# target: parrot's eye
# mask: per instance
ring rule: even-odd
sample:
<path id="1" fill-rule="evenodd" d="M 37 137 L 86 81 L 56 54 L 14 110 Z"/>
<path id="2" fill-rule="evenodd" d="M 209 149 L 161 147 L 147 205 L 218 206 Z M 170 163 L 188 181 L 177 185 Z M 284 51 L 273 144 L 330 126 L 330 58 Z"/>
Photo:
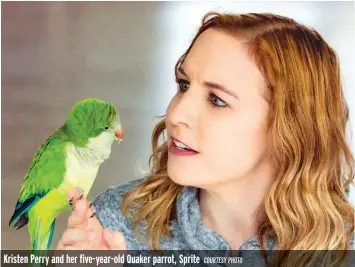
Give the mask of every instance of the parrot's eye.
<path id="1" fill-rule="evenodd" d="M 108 130 L 110 128 L 107 126 L 103 129 Z"/>

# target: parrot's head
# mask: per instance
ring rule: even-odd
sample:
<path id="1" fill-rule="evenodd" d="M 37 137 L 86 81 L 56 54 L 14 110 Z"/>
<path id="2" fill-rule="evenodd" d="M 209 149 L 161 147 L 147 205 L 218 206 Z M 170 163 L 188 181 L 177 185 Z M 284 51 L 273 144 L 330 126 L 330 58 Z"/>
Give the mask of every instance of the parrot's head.
<path id="1" fill-rule="evenodd" d="M 114 105 L 108 102 L 93 98 L 89 98 L 77 103 L 69 113 L 66 121 L 63 127 L 64 132 L 66 133 L 70 141 L 75 145 L 79 147 L 88 147 L 94 150 L 100 150 L 110 152 L 112 144 L 116 140 L 122 141 L 123 137 L 123 131 L 121 125 L 120 117 L 118 112 Z"/>

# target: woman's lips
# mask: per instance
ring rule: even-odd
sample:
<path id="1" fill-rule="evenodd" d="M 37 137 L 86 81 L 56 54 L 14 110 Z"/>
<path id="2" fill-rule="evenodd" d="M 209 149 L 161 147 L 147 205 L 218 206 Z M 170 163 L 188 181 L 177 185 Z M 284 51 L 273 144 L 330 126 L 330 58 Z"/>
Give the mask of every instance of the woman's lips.
<path id="1" fill-rule="evenodd" d="M 197 151 L 189 146 L 189 145 L 186 144 L 177 138 L 175 137 L 174 137 L 171 139 L 173 143 L 174 141 L 176 146 L 177 145 L 178 147 L 182 145 L 183 146 L 190 150 L 194 151 L 194 152 L 198 153 L 198 151 Z"/>
<path id="2" fill-rule="evenodd" d="M 191 150 L 186 150 L 178 148 L 175 144 L 173 140 L 172 140 L 171 144 L 170 142 L 169 151 L 170 153 L 177 156 L 190 156 L 198 154 L 198 152 Z"/>

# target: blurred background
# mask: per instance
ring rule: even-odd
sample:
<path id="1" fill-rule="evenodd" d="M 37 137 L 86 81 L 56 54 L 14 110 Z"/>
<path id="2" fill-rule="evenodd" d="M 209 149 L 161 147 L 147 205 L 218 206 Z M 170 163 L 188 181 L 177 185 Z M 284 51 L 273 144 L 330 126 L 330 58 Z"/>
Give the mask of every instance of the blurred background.
<path id="1" fill-rule="evenodd" d="M 318 30 L 328 43 L 337 51 L 340 58 L 345 92 L 350 108 L 352 124 L 349 128 L 349 140 L 354 151 L 354 142 L 350 137 L 354 129 L 355 106 L 354 49 L 354 2 L 233 2 L 221 4 L 214 2 L 12 2 L 1 2 L 2 24 L 2 102 L 2 180 L 1 193 L 2 249 L 29 249 L 30 240 L 26 228 L 17 231 L 7 225 L 12 214 L 24 176 L 38 148 L 54 129 L 62 125 L 70 108 L 78 101 L 88 97 L 95 97 L 113 102 L 119 109 L 125 132 L 125 140 L 119 145 L 114 145 L 111 156 L 102 166 L 88 198 L 92 199 L 109 186 L 142 177 L 142 173 L 148 170 L 148 161 L 151 150 L 151 133 L 155 123 L 154 116 L 163 115 L 170 100 L 176 90 L 173 69 L 177 60 L 191 42 L 204 14 L 209 11 L 248 12 L 271 12 L 291 17 Z M 60 236 L 64 230 L 69 211 L 58 217 L 52 248 L 56 247 Z M 350 197 L 354 204 L 354 192 Z"/>

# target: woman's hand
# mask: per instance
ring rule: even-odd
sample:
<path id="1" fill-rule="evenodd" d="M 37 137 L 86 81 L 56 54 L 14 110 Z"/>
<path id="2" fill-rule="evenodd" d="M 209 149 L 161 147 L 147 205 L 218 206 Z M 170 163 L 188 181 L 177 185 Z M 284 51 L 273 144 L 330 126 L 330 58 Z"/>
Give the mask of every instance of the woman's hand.
<path id="1" fill-rule="evenodd" d="M 85 198 L 81 190 L 77 188 L 70 191 L 68 196 L 73 207 L 73 211 L 68 220 L 68 229 L 63 234 L 57 246 L 57 250 L 105 250 L 113 249 L 123 250 L 127 248 L 122 233 L 103 228 L 95 215 L 95 209 Z"/>

